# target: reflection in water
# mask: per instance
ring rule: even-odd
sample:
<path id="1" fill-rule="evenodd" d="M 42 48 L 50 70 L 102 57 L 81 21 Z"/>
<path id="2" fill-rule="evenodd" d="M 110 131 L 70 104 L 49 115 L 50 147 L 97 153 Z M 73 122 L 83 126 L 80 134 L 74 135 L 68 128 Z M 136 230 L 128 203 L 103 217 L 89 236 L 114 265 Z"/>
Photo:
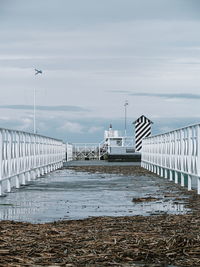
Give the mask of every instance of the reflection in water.
<path id="1" fill-rule="evenodd" d="M 181 214 L 187 211 L 183 203 L 178 203 L 171 198 L 165 198 L 165 201 L 159 200 L 153 202 L 135 203 L 131 202 L 133 198 L 144 197 L 148 194 L 149 195 L 155 196 L 160 189 L 155 180 L 150 177 L 134 177 L 109 174 L 99 174 L 77 173 L 71 170 L 61 170 L 47 175 L 43 178 L 37 180 L 24 187 L 9 194 L 4 198 L 0 198 L 0 219 L 7 220 L 27 221 L 36 223 L 39 222 L 48 222 L 63 219 L 79 219 L 91 216 L 119 216 L 142 215 L 160 214 L 164 213 Z M 164 198 L 161 191 L 158 198 Z M 166 183 L 163 178 L 162 183 Z"/>

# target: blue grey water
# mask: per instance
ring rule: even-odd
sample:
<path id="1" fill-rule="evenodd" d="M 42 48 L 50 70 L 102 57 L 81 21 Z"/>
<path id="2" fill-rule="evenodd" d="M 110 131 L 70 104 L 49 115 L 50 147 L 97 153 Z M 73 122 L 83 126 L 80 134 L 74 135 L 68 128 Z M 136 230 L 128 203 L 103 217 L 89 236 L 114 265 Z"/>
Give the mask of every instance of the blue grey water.
<path id="1" fill-rule="evenodd" d="M 151 177 L 145 176 L 128 176 L 113 174 L 108 174 L 79 172 L 69 169 L 58 170 L 34 181 L 33 181 L 17 190 L 14 190 L 5 197 L 0 198 L 0 220 L 12 220 L 39 223 L 52 222 L 56 220 L 67 220 L 87 218 L 93 216 L 119 216 L 142 215 L 149 215 L 153 213 L 157 214 L 165 212 L 172 214 L 180 214 L 188 212 L 183 203 L 178 203 L 173 199 L 169 198 L 164 201 L 160 200 L 148 203 L 133 203 L 132 199 L 137 197 L 154 196 L 163 197 L 164 192 L 160 191 L 157 181 Z"/>

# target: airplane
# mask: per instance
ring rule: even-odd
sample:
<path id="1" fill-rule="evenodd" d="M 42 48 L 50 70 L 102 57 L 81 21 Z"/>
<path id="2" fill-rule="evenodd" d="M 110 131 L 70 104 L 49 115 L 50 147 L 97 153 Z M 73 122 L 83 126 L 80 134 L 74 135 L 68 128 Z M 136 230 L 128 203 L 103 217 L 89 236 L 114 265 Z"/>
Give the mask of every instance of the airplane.
<path id="1" fill-rule="evenodd" d="M 42 70 L 35 69 L 35 75 L 40 74 L 42 74 Z"/>

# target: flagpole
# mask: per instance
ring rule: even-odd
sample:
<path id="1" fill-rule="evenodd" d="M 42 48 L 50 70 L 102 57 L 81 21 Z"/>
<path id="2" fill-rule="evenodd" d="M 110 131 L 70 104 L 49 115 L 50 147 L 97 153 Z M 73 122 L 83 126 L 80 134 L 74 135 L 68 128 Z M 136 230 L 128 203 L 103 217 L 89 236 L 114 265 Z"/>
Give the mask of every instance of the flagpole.
<path id="1" fill-rule="evenodd" d="M 37 131 L 36 128 L 36 90 L 34 87 L 34 92 L 33 92 L 34 94 L 33 99 L 34 97 L 33 102 L 34 102 L 33 105 L 33 125 L 34 123 L 33 127 L 33 131 L 35 135 Z M 35 76 L 39 74 L 42 74 L 43 73 L 42 70 L 35 69 Z"/>
<path id="2" fill-rule="evenodd" d="M 36 91 L 34 87 L 34 108 L 33 106 L 34 110 L 34 134 L 36 134 Z"/>
<path id="3" fill-rule="evenodd" d="M 127 135 L 127 111 L 128 101 L 126 100 L 124 105 L 125 109 L 125 138 Z"/>

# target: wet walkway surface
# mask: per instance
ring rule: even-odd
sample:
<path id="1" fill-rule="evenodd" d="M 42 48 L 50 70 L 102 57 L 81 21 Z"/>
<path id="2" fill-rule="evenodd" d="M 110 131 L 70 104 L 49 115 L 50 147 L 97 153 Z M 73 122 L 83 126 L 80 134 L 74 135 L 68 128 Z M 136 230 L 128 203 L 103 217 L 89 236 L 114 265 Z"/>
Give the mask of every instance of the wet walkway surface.
<path id="1" fill-rule="evenodd" d="M 92 160 L 90 161 L 87 160 L 83 161 L 72 161 L 66 162 L 65 161 L 64 166 L 68 167 L 69 166 L 141 166 L 141 163 L 139 162 L 110 162 L 102 160 L 101 161 L 97 160 Z"/>
<path id="2" fill-rule="evenodd" d="M 184 203 L 184 198 L 177 200 L 179 194 L 178 189 L 172 193 L 176 195 L 165 194 L 171 190 L 168 184 L 166 184 L 166 180 L 157 177 L 149 176 L 128 175 L 116 174 L 90 173 L 78 171 L 71 169 L 63 169 L 50 174 L 30 183 L 30 184 L 10 193 L 5 197 L 0 199 L 0 220 L 13 220 L 37 223 L 52 222 L 58 220 L 70 220 L 87 218 L 93 216 L 121 216 L 144 215 L 146 216 L 154 214 L 183 214 L 188 211 Z M 149 197 L 150 196 L 157 198 L 151 202 L 142 202 L 136 203 L 132 201 L 135 198 Z"/>

